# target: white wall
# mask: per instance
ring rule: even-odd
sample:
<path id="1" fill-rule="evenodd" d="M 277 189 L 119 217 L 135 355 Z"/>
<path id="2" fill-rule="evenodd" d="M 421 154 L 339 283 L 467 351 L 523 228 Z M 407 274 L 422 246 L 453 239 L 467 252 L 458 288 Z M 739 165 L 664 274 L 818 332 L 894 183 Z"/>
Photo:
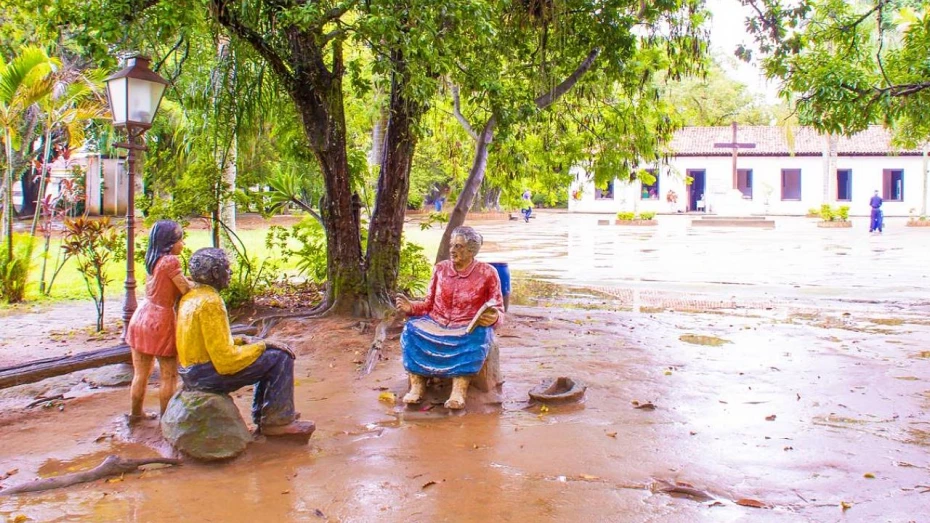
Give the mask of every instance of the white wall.
<path id="1" fill-rule="evenodd" d="M 852 170 L 852 202 L 840 202 L 836 200 L 836 180 L 830 180 L 829 198 L 824 202 L 824 156 L 776 157 L 740 156 L 737 168 L 753 170 L 753 199 L 742 201 L 744 211 L 752 214 L 803 215 L 811 208 L 819 208 L 822 203 L 850 206 L 850 215 L 865 215 L 869 213 L 868 201 L 875 189 L 882 190 L 883 170 L 888 169 L 900 169 L 904 171 L 904 200 L 900 202 L 885 202 L 883 206 L 886 216 L 907 216 L 912 208 L 919 214 L 922 208 L 924 159 L 918 156 L 884 156 L 859 157 L 841 156 L 837 158 L 836 168 Z M 641 183 L 635 180 L 631 183 L 614 181 L 614 200 L 594 200 L 594 187 L 581 168 L 575 168 L 576 180 L 569 189 L 569 210 L 573 212 L 613 213 L 620 211 L 634 212 L 651 211 L 663 213 L 672 212 L 665 196 L 670 188 L 678 194 L 678 208 L 684 211 L 688 202 L 688 188 L 685 184 L 685 176 L 688 170 L 704 170 L 706 177 L 705 201 L 710 213 L 718 206 L 722 208 L 732 185 L 732 157 L 672 157 L 668 165 L 661 166 L 659 178 L 659 200 L 641 199 Z M 801 169 L 801 201 L 782 200 L 782 169 Z M 583 194 L 581 200 L 574 200 L 572 196 L 579 188 Z"/>
<path id="2" fill-rule="evenodd" d="M 867 215 L 870 210 L 868 203 L 875 190 L 879 190 L 879 195 L 883 197 L 883 170 L 888 169 L 901 169 L 904 173 L 903 202 L 884 201 L 882 208 L 886 216 L 907 216 L 912 208 L 917 213 L 921 213 L 923 193 L 923 161 L 922 157 L 906 156 L 877 157 L 839 157 L 837 163 L 837 169 L 852 169 L 852 201 L 844 204 L 851 207 L 851 214 Z"/>

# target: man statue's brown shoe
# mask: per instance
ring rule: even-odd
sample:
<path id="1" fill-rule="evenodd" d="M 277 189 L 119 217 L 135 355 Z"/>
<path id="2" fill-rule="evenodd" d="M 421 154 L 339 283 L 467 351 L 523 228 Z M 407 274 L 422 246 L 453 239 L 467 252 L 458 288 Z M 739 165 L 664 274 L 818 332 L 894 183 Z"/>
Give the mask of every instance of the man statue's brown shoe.
<path id="1" fill-rule="evenodd" d="M 306 443 L 310 438 L 315 429 L 315 424 L 311 421 L 298 421 L 296 420 L 286 425 L 270 426 L 264 426 L 260 427 L 260 433 L 268 437 L 287 439 Z"/>

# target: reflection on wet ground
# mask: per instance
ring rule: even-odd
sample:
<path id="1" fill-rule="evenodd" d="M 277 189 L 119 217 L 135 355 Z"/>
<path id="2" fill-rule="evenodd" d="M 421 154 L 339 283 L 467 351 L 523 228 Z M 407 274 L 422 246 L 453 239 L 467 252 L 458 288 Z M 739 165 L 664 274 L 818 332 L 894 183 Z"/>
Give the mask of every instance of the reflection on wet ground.
<path id="1" fill-rule="evenodd" d="M 358 379 L 356 363 L 372 341 L 348 320 L 286 321 L 273 333 L 298 348 L 297 408 L 319 427 L 308 447 L 257 440 L 242 457 L 222 465 L 187 464 L 41 494 L 0 498 L 0 515 L 44 521 L 120 520 L 309 521 L 922 521 L 930 511 L 930 392 L 926 343 L 930 325 L 918 309 L 924 287 L 919 271 L 894 256 L 886 270 L 899 270 L 910 291 L 898 293 L 888 278 L 868 278 L 871 251 L 828 235 L 803 260 L 759 261 L 782 272 L 761 275 L 757 285 L 746 268 L 723 269 L 735 260 L 665 259 L 690 242 L 705 255 L 715 244 L 746 264 L 751 257 L 730 245 L 735 241 L 763 258 L 798 241 L 794 230 L 691 234 L 687 230 L 622 233 L 610 226 L 587 234 L 542 216 L 532 223 L 481 224 L 480 230 L 502 247 L 508 229 L 545 225 L 545 236 L 514 239 L 514 250 L 484 253 L 510 262 L 518 274 L 511 313 L 498 333 L 503 374 L 502 403 L 484 404 L 473 394 L 466 413 L 453 413 L 430 403 L 408 409 L 383 398 L 403 396 L 406 381 L 394 337 L 372 375 Z M 131 434 L 119 429 L 127 392 L 123 389 L 75 399 L 64 410 L 0 418 L 5 444 L 0 450 L 0 472 L 17 469 L 4 485 L 95 464 L 103 455 L 163 451 L 152 441 L 155 425 Z M 571 234 L 628 235 L 613 248 L 634 243 L 663 254 L 652 261 L 670 269 L 648 282 L 621 259 L 565 244 Z M 588 384 L 585 402 L 568 406 L 531 403 L 526 393 L 546 378 L 569 376 Z M 844 245 L 868 258 L 844 268 L 867 288 L 861 296 L 844 287 L 837 273 L 815 273 L 829 250 L 822 245 Z M 914 257 L 926 246 L 890 227 L 886 237 L 865 239 Z M 562 261 L 531 258 L 528 251 L 537 242 Z M 242 411 L 248 407 L 248 390 L 235 396 Z M 742 236 L 769 235 L 766 242 Z M 669 245 L 651 239 L 666 234 Z"/>
<path id="2" fill-rule="evenodd" d="M 541 215 L 538 221 L 529 224 L 514 222 L 476 223 L 491 248 L 481 254 L 481 259 L 508 262 L 513 270 L 552 282 L 594 288 L 623 288 L 643 291 L 683 293 L 757 303 L 786 304 L 811 300 L 836 300 L 842 304 L 882 301 L 891 306 L 912 302 L 930 306 L 930 281 L 920 260 L 930 258 L 930 243 L 921 229 L 904 227 L 904 220 L 892 220 L 884 235 L 871 235 L 855 221 L 852 229 L 820 229 L 812 219 L 776 217 L 774 230 L 690 228 L 690 216 L 661 216 L 657 227 L 596 226 L 597 215 Z"/>

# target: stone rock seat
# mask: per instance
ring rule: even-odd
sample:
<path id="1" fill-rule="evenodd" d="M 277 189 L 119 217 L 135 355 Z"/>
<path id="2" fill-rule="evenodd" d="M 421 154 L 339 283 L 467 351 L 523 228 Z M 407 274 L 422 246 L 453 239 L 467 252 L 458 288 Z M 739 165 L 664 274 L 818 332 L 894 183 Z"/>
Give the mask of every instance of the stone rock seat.
<path id="1" fill-rule="evenodd" d="M 164 414 L 161 419 L 161 427 L 163 435 L 173 446 L 184 454 L 198 460 L 209 461 L 231 459 L 244 452 L 252 437 L 232 398 L 227 394 L 190 390 L 180 390 L 172 397 Z"/>

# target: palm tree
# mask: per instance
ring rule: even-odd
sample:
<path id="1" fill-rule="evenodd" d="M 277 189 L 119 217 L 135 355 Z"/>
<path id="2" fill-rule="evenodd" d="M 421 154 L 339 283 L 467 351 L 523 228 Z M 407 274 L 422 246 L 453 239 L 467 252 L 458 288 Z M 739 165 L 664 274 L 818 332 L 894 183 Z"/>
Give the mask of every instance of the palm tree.
<path id="1" fill-rule="evenodd" d="M 103 79 L 106 73 L 100 69 L 83 72 L 68 71 L 63 69 L 54 74 L 54 89 L 50 96 L 45 96 L 37 102 L 45 117 L 42 170 L 37 195 L 39 201 L 45 196 L 45 186 L 49 173 L 50 162 L 48 161 L 52 142 L 52 133 L 59 128 L 63 128 L 68 138 L 68 147 L 73 148 L 84 143 L 84 130 L 89 120 L 103 117 L 107 109 L 106 103 L 100 95 Z M 35 234 L 42 206 L 37 202 L 30 233 Z"/>
<path id="2" fill-rule="evenodd" d="M 4 226 L 0 232 L 6 233 L 6 248 L 7 260 L 13 260 L 12 226 L 13 222 L 13 151 L 18 150 L 20 138 L 17 129 L 25 113 L 32 105 L 52 92 L 54 83 L 51 73 L 58 65 L 57 60 L 53 60 L 40 48 L 32 46 L 22 47 L 18 56 L 8 63 L 0 55 L 0 127 L 4 133 L 0 137 L 3 141 L 7 164 L 6 174 L 0 187 L 0 192 L 4 192 Z"/>

